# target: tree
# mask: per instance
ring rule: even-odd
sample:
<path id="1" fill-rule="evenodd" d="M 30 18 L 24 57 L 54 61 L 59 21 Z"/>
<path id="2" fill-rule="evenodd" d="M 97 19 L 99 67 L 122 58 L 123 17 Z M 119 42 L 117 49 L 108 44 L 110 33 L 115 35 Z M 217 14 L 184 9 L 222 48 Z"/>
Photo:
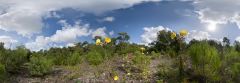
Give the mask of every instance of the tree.
<path id="1" fill-rule="evenodd" d="M 224 37 L 222 43 L 223 41 L 224 46 L 229 47 L 230 45 L 230 40 L 226 37 Z"/>
<path id="2" fill-rule="evenodd" d="M 120 35 L 116 38 L 121 42 L 127 42 L 130 38 L 130 36 L 125 32 L 121 32 L 117 34 Z"/>
<path id="3" fill-rule="evenodd" d="M 234 44 L 235 50 L 239 52 L 240 52 L 240 42 L 239 41 L 235 41 Z"/>

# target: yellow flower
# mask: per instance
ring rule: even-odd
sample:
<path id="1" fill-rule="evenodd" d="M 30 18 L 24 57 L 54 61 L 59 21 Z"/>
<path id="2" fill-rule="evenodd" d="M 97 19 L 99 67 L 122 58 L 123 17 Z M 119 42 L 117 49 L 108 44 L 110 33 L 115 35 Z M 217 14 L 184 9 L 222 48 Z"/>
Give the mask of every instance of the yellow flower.
<path id="1" fill-rule="evenodd" d="M 111 42 L 111 38 L 107 37 L 106 36 L 105 41 L 106 43 L 110 43 Z"/>
<path id="2" fill-rule="evenodd" d="M 119 77 L 118 76 L 114 76 L 114 79 L 115 81 L 119 79 Z"/>
<path id="3" fill-rule="evenodd" d="M 145 50 L 145 48 L 143 47 L 139 48 L 142 50 Z"/>
<path id="4" fill-rule="evenodd" d="M 145 48 L 143 47 L 140 48 L 142 52 L 142 54 L 144 54 Z"/>
<path id="5" fill-rule="evenodd" d="M 131 73 L 127 73 L 127 75 L 131 75 Z"/>
<path id="6" fill-rule="evenodd" d="M 174 32 L 172 32 L 171 35 L 171 39 L 174 39 L 176 37 L 176 33 Z"/>
<path id="7" fill-rule="evenodd" d="M 184 29 L 180 31 L 180 36 L 186 36 L 188 33 L 188 31 Z"/>
<path id="8" fill-rule="evenodd" d="M 96 45 L 101 45 L 101 43 L 102 43 L 100 39 L 97 39 L 96 41 Z"/>

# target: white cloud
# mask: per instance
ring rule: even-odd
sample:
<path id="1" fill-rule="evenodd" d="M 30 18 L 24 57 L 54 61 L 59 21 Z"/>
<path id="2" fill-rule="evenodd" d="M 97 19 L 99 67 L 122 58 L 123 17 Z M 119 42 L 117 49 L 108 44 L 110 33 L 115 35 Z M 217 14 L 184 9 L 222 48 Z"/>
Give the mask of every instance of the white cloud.
<path id="1" fill-rule="evenodd" d="M 240 0 L 195 0 L 194 4 L 197 10 L 197 12 L 199 15 L 199 19 L 203 22 L 207 23 L 216 22 L 218 24 L 225 24 L 229 22 L 232 22 L 237 24 L 240 29 L 240 8 L 239 10 L 240 6 Z"/>
<path id="2" fill-rule="evenodd" d="M 106 27 L 102 27 L 104 28 L 99 28 L 92 32 L 92 38 L 94 38 L 96 36 L 106 37 L 107 36 L 106 31 Z"/>
<path id="3" fill-rule="evenodd" d="M 157 38 L 157 33 L 162 30 L 164 30 L 171 31 L 171 29 L 167 28 L 162 27 L 164 26 L 158 26 L 156 27 L 145 27 L 143 28 L 144 32 L 141 36 L 142 43 L 146 45 L 149 43 L 150 43 L 156 40 Z"/>
<path id="4" fill-rule="evenodd" d="M 31 49 L 32 50 L 37 51 L 41 49 L 48 49 L 50 47 L 57 47 L 59 46 L 54 43 L 71 43 L 75 41 L 78 37 L 87 36 L 89 36 L 91 33 L 91 29 L 90 31 L 89 26 L 88 24 L 82 25 L 80 25 L 79 21 L 78 23 L 77 21 L 75 25 L 72 25 L 74 26 L 68 24 L 63 21 L 60 22 L 64 23 L 62 29 L 63 30 L 57 30 L 55 34 L 49 37 L 37 36 L 38 37 L 34 40 L 36 41 L 30 42 L 25 44 L 27 48 Z"/>
<path id="5" fill-rule="evenodd" d="M 106 17 L 102 20 L 108 22 L 112 22 L 116 19 L 114 17 L 110 16 L 111 17 Z"/>
<path id="6" fill-rule="evenodd" d="M 5 35 L 1 36 L 0 37 L 0 42 L 4 43 L 4 47 L 9 48 L 11 48 L 14 43 L 15 45 L 18 41 L 9 36 L 3 36 Z"/>
<path id="7" fill-rule="evenodd" d="M 100 13 L 106 11 L 108 11 L 123 8 L 127 8 L 132 6 L 135 4 L 140 3 L 144 1 L 160 1 L 158 0 L 100 0 L 102 1 L 96 0 L 0 0 L 0 29 L 8 31 L 14 31 L 21 35 L 26 36 L 31 36 L 32 34 L 39 33 L 41 32 L 43 25 L 42 21 L 42 17 L 47 15 L 50 11 L 55 11 L 59 10 L 63 8 L 71 8 L 87 12 Z"/>
<path id="8" fill-rule="evenodd" d="M 235 40 L 240 42 L 240 36 L 238 36 Z"/>
<path id="9" fill-rule="evenodd" d="M 193 31 L 190 31 L 186 39 L 188 41 L 193 40 L 191 39 L 201 40 L 210 39 L 211 35 L 207 32 L 203 31 L 191 30 Z"/>
<path id="10" fill-rule="evenodd" d="M 69 43 L 65 46 L 70 47 L 72 47 L 77 46 L 73 43 Z"/>
<path id="11" fill-rule="evenodd" d="M 34 51 L 38 51 L 42 49 L 47 49 L 51 47 L 55 47 L 74 46 L 73 42 L 74 43 L 80 37 L 86 37 L 91 35 L 92 37 L 99 36 L 105 37 L 107 36 L 106 32 L 106 28 L 105 27 L 101 28 L 98 28 L 95 30 L 90 29 L 89 24 L 81 25 L 81 23 L 79 22 L 75 22 L 75 25 L 70 25 L 64 20 L 60 20 L 59 23 L 61 23 L 63 25 L 62 30 L 57 30 L 55 34 L 51 36 L 47 37 L 41 36 L 37 36 L 35 40 L 36 41 L 25 43 L 26 47 Z M 64 44 L 58 44 L 61 43 L 66 43 L 66 45 Z"/>
<path id="12" fill-rule="evenodd" d="M 80 24 L 76 24 L 73 26 L 69 25 L 65 25 L 62 29 L 63 30 L 57 30 L 55 34 L 52 36 L 51 35 L 51 39 L 50 37 L 51 41 L 56 42 L 70 42 L 75 40 L 76 39 L 78 38 L 76 37 L 86 36 L 90 35 L 89 25 L 87 24 L 83 26 L 79 25 Z"/>

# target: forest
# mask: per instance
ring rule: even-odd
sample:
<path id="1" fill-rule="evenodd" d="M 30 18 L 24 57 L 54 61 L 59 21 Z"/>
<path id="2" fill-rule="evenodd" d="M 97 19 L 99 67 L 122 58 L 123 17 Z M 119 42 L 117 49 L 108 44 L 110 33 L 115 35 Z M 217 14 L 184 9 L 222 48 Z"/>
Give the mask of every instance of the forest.
<path id="1" fill-rule="evenodd" d="M 222 41 L 210 40 L 196 40 L 194 39 L 188 42 L 185 40 L 188 33 L 188 30 L 182 30 L 178 32 L 163 30 L 158 32 L 157 36 L 157 40 L 147 45 L 142 45 L 129 42 L 130 36 L 125 32 L 121 32 L 115 37 L 105 37 L 97 36 L 93 39 L 94 43 L 89 43 L 89 41 L 75 43 L 75 45 L 71 47 L 56 48 L 53 47 L 47 50 L 31 51 L 23 46 L 19 46 L 15 49 L 10 49 L 4 48 L 4 43 L 0 43 L 0 79 L 1 83 L 41 83 L 118 83 L 238 83 L 240 80 L 240 42 L 236 41 L 233 43 L 225 36 Z"/>

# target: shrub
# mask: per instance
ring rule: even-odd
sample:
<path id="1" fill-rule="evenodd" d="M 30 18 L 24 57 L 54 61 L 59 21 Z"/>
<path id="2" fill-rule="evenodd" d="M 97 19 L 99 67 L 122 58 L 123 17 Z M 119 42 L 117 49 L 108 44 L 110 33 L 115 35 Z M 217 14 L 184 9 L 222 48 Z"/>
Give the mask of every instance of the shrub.
<path id="1" fill-rule="evenodd" d="M 5 64 L 6 69 L 8 72 L 15 73 L 19 72 L 19 70 L 23 64 L 27 62 L 28 60 L 27 58 L 28 50 L 22 47 L 18 47 L 16 50 L 10 51 L 7 52 L 6 55 L 5 54 L 2 60 L 3 64 Z"/>
<path id="2" fill-rule="evenodd" d="M 139 73 L 140 73 L 141 78 L 147 79 L 148 78 L 150 73 L 149 68 L 150 61 L 150 57 L 145 55 L 138 51 L 137 50 L 134 54 L 135 57 L 133 59 L 133 65 L 136 69 L 140 71 Z"/>
<path id="3" fill-rule="evenodd" d="M 155 59 L 160 57 L 162 55 L 159 53 L 157 53 L 153 51 L 151 53 L 151 59 Z"/>
<path id="4" fill-rule="evenodd" d="M 239 52 L 238 52 L 234 49 L 233 48 L 225 55 L 224 55 L 222 67 L 224 69 L 221 69 L 225 71 L 221 72 L 221 73 L 225 74 L 222 76 L 222 79 L 225 79 L 225 81 L 228 80 L 226 81 L 238 82 L 240 81 L 240 77 L 239 79 L 240 73 L 240 63 L 239 63 L 240 61 Z"/>
<path id="5" fill-rule="evenodd" d="M 157 67 L 158 71 L 157 69 L 157 75 L 159 80 L 161 80 L 165 81 L 169 83 L 175 83 L 177 82 L 178 70 L 176 62 L 177 62 L 176 59 L 174 59 L 169 56 L 160 56 L 162 57 L 158 59 L 161 59 L 158 61 L 160 61 Z"/>
<path id="6" fill-rule="evenodd" d="M 28 68 L 30 72 L 31 75 L 34 76 L 42 76 L 50 72 L 52 68 L 53 64 L 52 66 L 52 61 L 42 56 L 34 56 L 30 58 L 30 62 Z"/>
<path id="7" fill-rule="evenodd" d="M 201 43 L 197 43 L 190 46 L 189 50 L 189 54 L 191 58 L 192 62 L 192 67 L 194 71 L 195 74 L 201 77 L 202 80 L 203 78 L 203 81 L 210 80 L 215 81 L 219 80 L 219 76 L 220 77 L 218 72 L 220 68 L 221 64 L 219 63 L 221 63 L 220 58 L 219 56 L 216 48 L 211 46 L 206 42 L 199 42 Z"/>
<path id="8" fill-rule="evenodd" d="M 140 53 L 142 52 L 136 51 L 134 54 L 135 58 L 134 56 L 133 61 L 134 64 L 139 66 L 141 68 L 145 68 L 149 63 L 150 65 L 150 57 L 147 56 L 143 54 Z"/>
<path id="9" fill-rule="evenodd" d="M 2 64 L 0 64 L 0 81 L 2 81 L 2 82 L 6 80 L 7 76 L 6 78 L 7 75 L 7 71 L 6 73 L 5 66 Z"/>
<path id="10" fill-rule="evenodd" d="M 98 65 L 103 62 L 103 59 L 102 54 L 96 51 L 91 51 L 87 54 L 87 58 L 86 56 L 88 62 L 92 65 Z"/>
<path id="11" fill-rule="evenodd" d="M 140 50 L 140 49 L 137 44 L 131 44 L 123 42 L 119 43 L 116 47 L 116 53 L 121 54 L 133 53 L 138 50 Z"/>
<path id="12" fill-rule="evenodd" d="M 240 80 L 239 76 L 240 78 L 240 63 L 238 62 L 239 63 L 234 63 L 231 67 L 232 80 L 236 82 L 239 82 Z"/>
<path id="13" fill-rule="evenodd" d="M 81 53 L 75 52 L 73 53 L 68 57 L 66 59 L 66 64 L 69 65 L 73 65 L 80 64 L 82 62 L 82 58 L 80 54 Z"/>

